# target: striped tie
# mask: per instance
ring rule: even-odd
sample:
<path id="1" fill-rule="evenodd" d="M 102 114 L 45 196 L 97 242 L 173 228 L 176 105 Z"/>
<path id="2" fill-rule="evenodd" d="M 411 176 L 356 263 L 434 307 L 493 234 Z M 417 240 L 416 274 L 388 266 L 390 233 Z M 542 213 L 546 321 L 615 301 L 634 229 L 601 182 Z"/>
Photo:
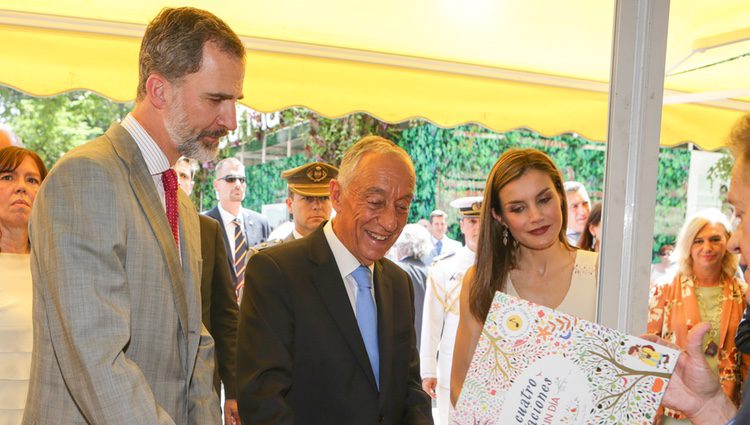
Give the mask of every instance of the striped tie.
<path id="1" fill-rule="evenodd" d="M 244 275 L 248 250 L 247 242 L 243 232 L 242 227 L 238 219 L 236 218 L 232 221 L 235 225 L 234 246 L 235 244 L 234 257 L 235 279 L 234 283 L 235 291 L 239 301 L 239 297 L 244 286 Z"/>

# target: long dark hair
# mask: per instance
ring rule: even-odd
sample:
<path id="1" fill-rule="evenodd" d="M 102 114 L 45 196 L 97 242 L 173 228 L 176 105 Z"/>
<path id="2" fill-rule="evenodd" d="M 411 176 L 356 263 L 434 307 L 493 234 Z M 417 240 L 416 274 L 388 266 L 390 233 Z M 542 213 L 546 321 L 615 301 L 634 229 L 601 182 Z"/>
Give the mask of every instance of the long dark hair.
<path id="1" fill-rule="evenodd" d="M 590 251 L 595 251 L 595 240 L 589 228 L 591 226 L 597 226 L 601 222 L 602 214 L 602 203 L 598 201 L 592 208 L 578 242 L 578 248 Z"/>
<path id="2" fill-rule="evenodd" d="M 537 170 L 549 176 L 552 181 L 561 205 L 562 225 L 558 236 L 561 243 L 568 249 L 574 249 L 568 244 L 566 236 L 567 220 L 567 202 L 561 174 L 550 158 L 544 153 L 535 149 L 518 149 L 514 148 L 506 151 L 493 166 L 486 183 L 482 205 L 480 231 L 478 243 L 476 267 L 470 290 L 470 311 L 475 318 L 482 322 L 486 319 L 495 291 L 505 291 L 505 283 L 511 269 L 516 267 L 517 244 L 509 231 L 507 246 L 502 243 L 503 225 L 494 219 L 492 213 L 501 215 L 501 201 L 499 196 L 501 189 L 511 182 L 521 177 L 529 170 Z"/>

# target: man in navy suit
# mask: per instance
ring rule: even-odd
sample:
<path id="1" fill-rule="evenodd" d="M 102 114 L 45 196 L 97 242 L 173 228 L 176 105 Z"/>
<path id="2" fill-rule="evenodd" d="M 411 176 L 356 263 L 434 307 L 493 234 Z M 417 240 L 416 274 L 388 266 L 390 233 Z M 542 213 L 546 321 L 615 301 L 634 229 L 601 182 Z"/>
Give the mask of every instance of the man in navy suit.
<path id="1" fill-rule="evenodd" d="M 267 219 L 258 213 L 242 206 L 247 183 L 243 164 L 237 158 L 229 157 L 218 162 L 216 168 L 216 177 L 213 183 L 219 202 L 217 206 L 205 214 L 220 223 L 224 231 L 224 240 L 235 292 L 239 294 L 244 284 L 244 270 L 246 262 L 246 254 L 250 247 L 266 241 L 270 232 L 270 227 Z"/>
<path id="2" fill-rule="evenodd" d="M 330 196 L 337 215 L 306 237 L 260 251 L 251 257 L 247 269 L 248 285 L 242 299 L 237 352 L 238 403 L 242 422 L 255 424 L 338 425 L 425 425 L 432 424 L 430 399 L 421 387 L 414 324 L 413 288 L 407 274 L 384 256 L 396 240 L 406 223 L 414 190 L 415 176 L 412 162 L 405 151 L 386 139 L 370 135 L 346 150 L 337 179 L 330 180 Z"/>

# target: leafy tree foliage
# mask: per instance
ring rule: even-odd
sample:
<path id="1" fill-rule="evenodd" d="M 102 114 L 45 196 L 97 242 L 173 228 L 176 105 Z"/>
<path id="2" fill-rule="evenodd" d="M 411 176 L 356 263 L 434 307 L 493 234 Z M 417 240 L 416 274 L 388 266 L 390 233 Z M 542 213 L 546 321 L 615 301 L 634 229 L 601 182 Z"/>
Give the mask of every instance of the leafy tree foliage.
<path id="1" fill-rule="evenodd" d="M 594 201 L 601 199 L 603 192 L 604 153 L 605 145 L 588 141 L 575 135 L 544 137 L 528 130 L 519 130 L 497 133 L 477 125 L 468 125 L 445 129 L 417 120 L 396 124 L 384 123 L 365 113 L 355 113 L 336 119 L 324 117 L 304 108 L 297 107 L 278 112 L 276 126 L 268 127 L 267 115 L 240 107 L 238 127 L 219 152 L 219 159 L 259 149 L 263 141 L 271 142 L 277 129 L 305 124 L 307 142 L 304 153 L 246 168 L 248 186 L 245 206 L 258 210 L 264 204 L 281 202 L 286 196 L 286 187 L 279 172 L 318 159 L 338 166 L 346 149 L 363 136 L 373 134 L 389 138 L 404 148 L 413 157 L 417 178 L 416 191 L 409 221 L 425 217 L 435 208 L 443 209 L 453 216 L 450 232 L 455 238 L 460 234 L 454 212 L 447 204 L 456 197 L 483 193 L 485 179 L 497 158 L 510 147 L 535 147 L 549 154 L 561 170 L 565 180 L 576 180 L 585 184 Z M 0 121 L 6 122 L 24 141 L 27 146 L 40 154 L 49 167 L 68 150 L 104 132 L 112 122 L 121 120 L 132 108 L 132 103 L 115 103 L 89 91 L 77 91 L 46 98 L 31 97 L 10 88 L 0 87 Z M 663 243 L 673 241 L 684 219 L 690 154 L 686 149 L 661 149 L 659 160 L 654 251 Z M 217 203 L 212 185 L 215 160 L 201 165 L 197 173 L 193 200 L 199 210 L 208 210 Z M 721 180 L 731 167 L 731 159 L 728 155 L 710 171 L 711 176 Z"/>
<path id="2" fill-rule="evenodd" d="M 0 120 L 8 124 L 18 136 L 22 138 L 26 147 L 35 151 L 42 157 L 48 167 L 52 166 L 65 152 L 106 131 L 112 122 L 120 120 L 131 110 L 132 103 L 115 103 L 90 91 L 77 91 L 46 98 L 28 96 L 10 88 L 0 86 Z"/>

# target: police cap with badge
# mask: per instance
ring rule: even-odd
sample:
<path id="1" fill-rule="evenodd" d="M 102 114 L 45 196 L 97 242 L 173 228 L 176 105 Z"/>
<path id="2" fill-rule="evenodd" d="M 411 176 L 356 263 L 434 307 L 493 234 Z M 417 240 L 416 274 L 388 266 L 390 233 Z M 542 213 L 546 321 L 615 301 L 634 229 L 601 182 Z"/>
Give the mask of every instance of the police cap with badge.
<path id="1" fill-rule="evenodd" d="M 457 209 L 462 218 L 467 217 L 480 217 L 481 209 L 483 198 L 482 196 L 470 196 L 456 199 L 450 202 L 450 206 Z"/>
<path id="2" fill-rule="evenodd" d="M 330 188 L 329 183 L 331 179 L 335 179 L 338 175 L 338 168 L 322 162 L 311 162 L 292 169 L 286 170 L 281 173 L 281 177 L 287 181 L 288 188 L 292 192 L 303 196 L 316 197 L 326 197 L 330 196 Z"/>

